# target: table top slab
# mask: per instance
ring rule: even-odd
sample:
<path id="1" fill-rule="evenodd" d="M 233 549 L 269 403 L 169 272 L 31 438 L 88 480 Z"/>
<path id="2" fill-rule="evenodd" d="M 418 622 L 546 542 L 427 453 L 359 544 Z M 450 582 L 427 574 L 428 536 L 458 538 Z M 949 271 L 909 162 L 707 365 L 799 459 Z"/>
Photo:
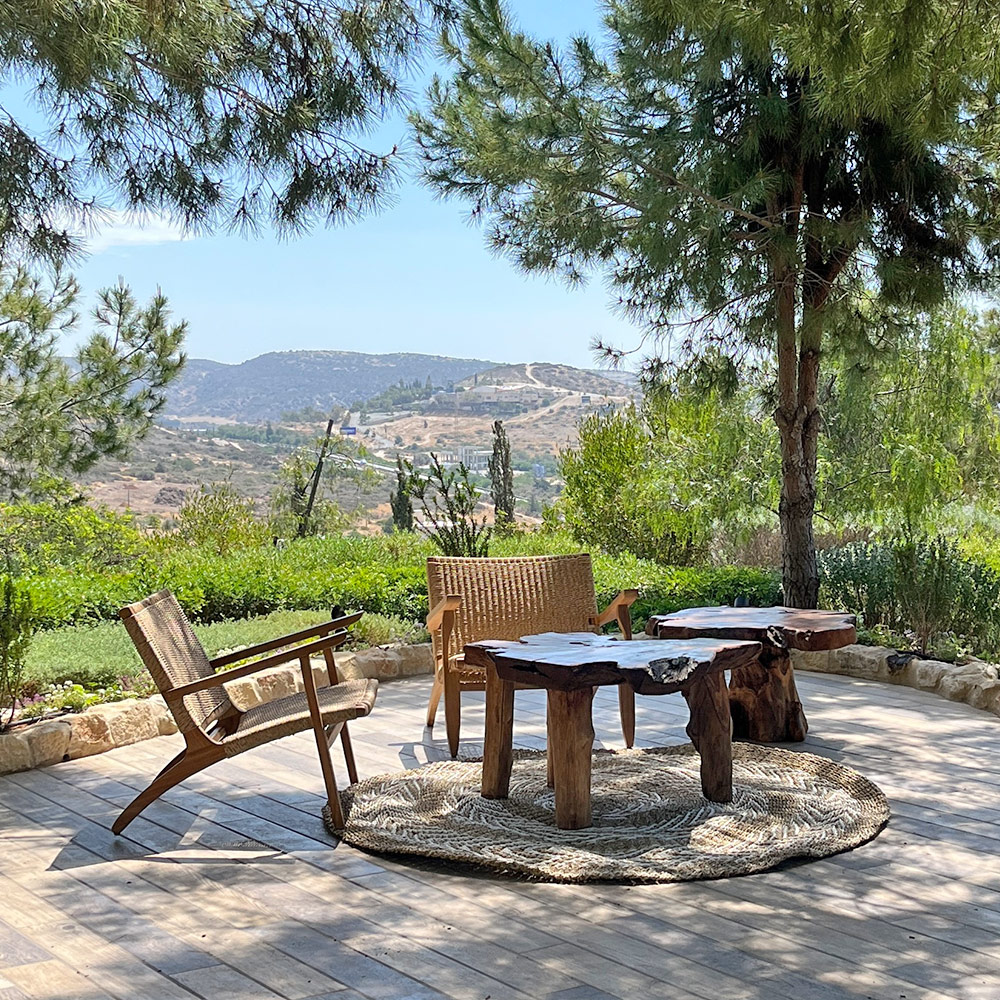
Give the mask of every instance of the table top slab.
<path id="1" fill-rule="evenodd" d="M 547 633 L 523 637 L 519 641 L 485 640 L 465 645 L 465 663 L 482 667 L 495 666 L 500 677 L 507 680 L 563 690 L 627 682 L 640 694 L 664 694 L 679 691 L 702 674 L 738 667 L 752 662 L 760 655 L 761 643 L 754 641 L 736 641 L 707 638 L 682 641 L 646 640 L 622 640 L 614 637 L 584 632 L 580 633 Z"/>
<path id="2" fill-rule="evenodd" d="M 717 606 L 685 609 L 672 614 L 650 616 L 646 628 L 647 634 L 673 640 L 705 637 L 754 640 L 776 647 L 812 651 L 834 649 L 856 642 L 856 616 L 841 612 L 796 609 L 778 606 L 761 608 Z"/>

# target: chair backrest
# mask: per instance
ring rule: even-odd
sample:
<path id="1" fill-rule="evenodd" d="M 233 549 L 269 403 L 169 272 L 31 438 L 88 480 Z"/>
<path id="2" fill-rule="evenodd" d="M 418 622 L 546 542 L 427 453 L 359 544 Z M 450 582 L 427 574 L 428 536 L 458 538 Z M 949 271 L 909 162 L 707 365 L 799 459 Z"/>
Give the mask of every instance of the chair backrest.
<path id="1" fill-rule="evenodd" d="M 450 645 L 451 652 L 460 652 L 465 643 L 488 639 L 517 639 L 524 635 L 553 631 L 595 631 L 591 621 L 597 611 L 590 554 L 571 555 L 498 558 L 432 557 L 426 561 L 430 608 L 450 594 L 462 597 Z M 439 654 L 439 636 L 434 633 L 435 655 Z"/>
<path id="2" fill-rule="evenodd" d="M 166 589 L 120 610 L 120 615 L 131 638 L 154 681 L 167 701 L 181 732 L 203 730 L 233 707 L 222 686 L 187 695 L 182 698 L 170 697 L 169 693 L 176 687 L 212 675 L 214 671 L 203 648 L 176 598 Z"/>

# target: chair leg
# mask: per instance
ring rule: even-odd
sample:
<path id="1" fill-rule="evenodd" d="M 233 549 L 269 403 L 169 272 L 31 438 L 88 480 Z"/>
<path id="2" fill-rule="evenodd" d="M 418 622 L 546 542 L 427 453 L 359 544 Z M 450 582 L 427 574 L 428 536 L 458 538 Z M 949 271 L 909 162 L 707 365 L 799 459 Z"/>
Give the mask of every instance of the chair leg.
<path id="1" fill-rule="evenodd" d="M 426 722 L 427 727 L 433 727 L 435 722 L 438 705 L 443 689 L 443 685 L 440 673 L 435 671 L 434 680 L 427 711 Z"/>
<path id="2" fill-rule="evenodd" d="M 628 683 L 621 683 L 618 688 L 621 722 L 624 739 L 627 748 L 633 748 L 635 733 L 635 690 Z"/>
<path id="3" fill-rule="evenodd" d="M 325 728 L 321 725 L 314 728 L 314 732 L 331 816 L 331 823 L 335 828 L 340 829 L 345 825 L 344 817 L 337 787 L 329 744 L 326 738 Z"/>
<path id="4" fill-rule="evenodd" d="M 133 799 L 112 824 L 112 832 L 116 835 L 120 834 L 144 809 L 168 790 L 186 778 L 201 770 L 209 764 L 220 758 L 216 757 L 201 759 L 201 755 L 191 755 L 186 748 L 168 763 L 153 780 L 150 785 Z"/>
<path id="5" fill-rule="evenodd" d="M 460 683 L 458 675 L 452 671 L 445 671 L 443 680 L 447 737 L 450 754 L 453 759 L 457 758 L 458 752 L 461 720 Z"/>
<path id="6" fill-rule="evenodd" d="M 345 722 L 340 732 L 340 736 L 350 784 L 357 783 L 358 778 L 351 740 L 349 735 L 347 723 Z"/>

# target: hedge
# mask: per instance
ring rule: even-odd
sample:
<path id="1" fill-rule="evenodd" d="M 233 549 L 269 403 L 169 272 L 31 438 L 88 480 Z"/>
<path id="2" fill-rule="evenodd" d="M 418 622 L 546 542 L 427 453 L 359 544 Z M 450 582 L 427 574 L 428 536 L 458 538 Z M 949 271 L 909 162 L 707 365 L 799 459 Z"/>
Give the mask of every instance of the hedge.
<path id="1" fill-rule="evenodd" d="M 334 605 L 417 620 L 428 612 L 423 559 L 431 552 L 423 543 L 385 539 L 303 539 L 281 549 L 263 545 L 222 556 L 196 549 L 173 551 L 157 559 L 141 558 L 127 572 L 55 568 L 27 579 L 41 629 L 116 619 L 119 607 L 164 587 L 172 590 L 193 620 L 205 623 L 263 615 L 280 610 L 326 609 Z M 693 606 L 732 603 L 739 596 L 756 605 L 780 603 L 780 581 L 772 571 L 732 567 L 692 568 L 664 567 L 627 556 L 617 557 L 595 556 L 595 581 L 599 604 L 605 604 L 620 588 L 639 587 L 641 597 L 632 612 L 638 628 L 650 614 Z M 515 554 L 517 539 L 495 548 L 498 554 Z M 532 540 L 532 552 L 542 547 L 537 539 Z M 558 535 L 547 547 L 559 548 Z M 562 544 L 563 551 L 576 546 Z"/>

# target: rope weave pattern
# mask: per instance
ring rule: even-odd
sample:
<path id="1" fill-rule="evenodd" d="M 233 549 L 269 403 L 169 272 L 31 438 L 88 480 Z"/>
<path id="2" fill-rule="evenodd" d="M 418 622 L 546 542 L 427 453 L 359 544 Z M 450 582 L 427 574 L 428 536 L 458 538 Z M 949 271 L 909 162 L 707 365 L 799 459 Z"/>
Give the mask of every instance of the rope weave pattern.
<path id="1" fill-rule="evenodd" d="M 516 755 L 508 800 L 489 800 L 480 795 L 481 763 L 465 760 L 433 763 L 418 769 L 370 778 L 345 791 L 346 828 L 337 834 L 355 846 L 377 852 L 410 854 L 465 863 L 546 881 L 567 882 L 607 881 L 666 882 L 719 878 L 765 871 L 792 857 L 824 857 L 856 847 L 874 837 L 890 818 L 886 796 L 872 783 L 853 769 L 811 754 L 743 743 L 734 745 L 734 798 L 730 804 L 711 803 L 700 794 L 700 757 L 691 745 L 596 753 L 593 758 L 592 791 L 594 826 L 580 830 L 559 830 L 554 823 L 554 793 L 546 787 L 545 753 L 523 750 Z"/>
<path id="2" fill-rule="evenodd" d="M 181 606 L 169 591 L 163 590 L 122 610 L 124 624 L 153 680 L 161 691 L 180 686 L 212 675 L 214 671 Z M 233 707 L 222 686 L 183 697 L 183 707 L 176 705 L 173 710 L 178 727 L 183 732 L 202 730 Z"/>
<path id="3" fill-rule="evenodd" d="M 250 708 L 240 717 L 236 730 L 222 739 L 224 750 L 227 756 L 233 756 L 269 741 L 309 729 L 312 725 L 305 693 L 299 692 Z M 374 679 L 358 679 L 316 689 L 324 725 L 347 721 L 368 715 L 374 705 L 379 682 Z"/>
<path id="4" fill-rule="evenodd" d="M 463 599 L 456 613 L 450 646 L 451 654 L 460 653 L 466 643 L 487 639 L 517 639 L 525 635 L 554 631 L 561 632 L 594 631 L 590 621 L 597 611 L 590 554 L 477 559 L 457 557 L 430 557 L 427 561 L 429 604 L 432 608 L 447 595 L 458 595 Z M 462 666 L 463 674 L 470 679 L 486 680 L 483 672 Z M 440 634 L 436 629 L 432 634 L 435 659 L 441 659 Z"/>

